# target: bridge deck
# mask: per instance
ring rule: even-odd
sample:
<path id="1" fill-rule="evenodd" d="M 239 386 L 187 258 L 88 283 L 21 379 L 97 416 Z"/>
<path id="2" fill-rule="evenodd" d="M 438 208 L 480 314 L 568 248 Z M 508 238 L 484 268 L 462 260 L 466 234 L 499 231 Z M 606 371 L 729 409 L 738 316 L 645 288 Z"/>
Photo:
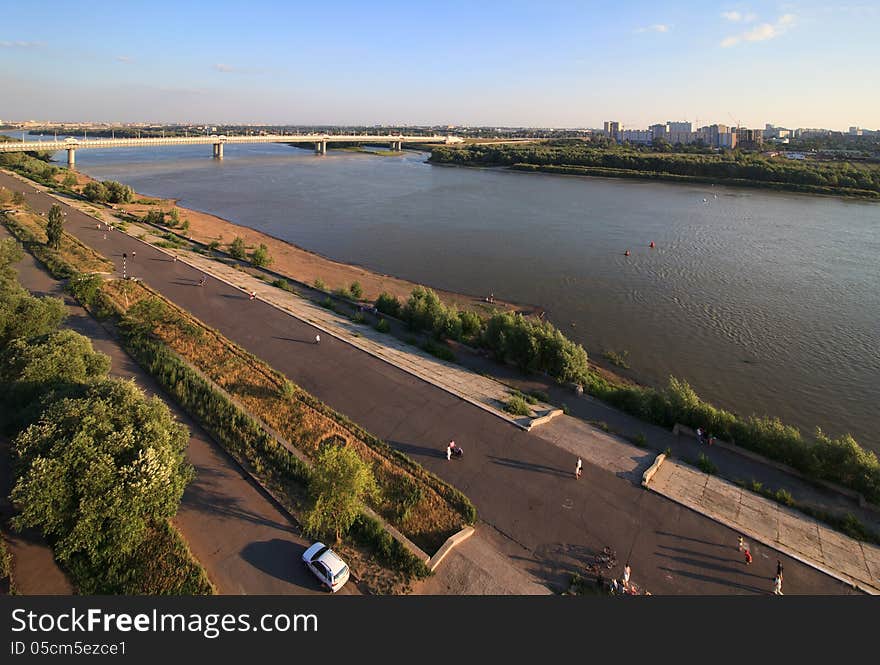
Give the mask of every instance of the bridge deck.
<path id="1" fill-rule="evenodd" d="M 184 137 L 69 139 L 44 141 L 10 142 L 0 143 L 0 153 L 34 151 L 53 151 L 69 149 L 83 149 L 180 145 L 238 144 L 253 143 L 349 143 L 353 142 L 368 143 L 456 143 L 462 141 L 456 137 L 442 136 L 356 135 L 296 134 L 298 135 L 261 135 L 257 136 L 243 135 L 219 135 Z"/>

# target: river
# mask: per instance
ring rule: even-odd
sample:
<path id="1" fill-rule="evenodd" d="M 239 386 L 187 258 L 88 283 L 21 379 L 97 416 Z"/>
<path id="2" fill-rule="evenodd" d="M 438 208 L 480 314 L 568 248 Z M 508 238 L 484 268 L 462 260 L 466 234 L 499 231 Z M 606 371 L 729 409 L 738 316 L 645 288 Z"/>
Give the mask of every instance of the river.
<path id="1" fill-rule="evenodd" d="M 880 451 L 880 203 L 746 189 L 586 178 L 432 166 L 421 152 L 386 158 L 332 150 L 324 157 L 283 145 L 226 146 L 224 161 L 211 160 L 211 146 L 77 151 L 77 168 L 97 178 L 121 180 L 144 194 L 180 199 L 180 203 L 271 234 L 327 256 L 444 289 L 544 306 L 551 320 L 596 357 L 606 350 L 626 351 L 635 377 L 658 386 L 671 374 L 687 379 L 707 400 L 742 414 L 772 414 L 809 432 L 819 425 L 830 435 L 852 432 L 864 446 Z"/>

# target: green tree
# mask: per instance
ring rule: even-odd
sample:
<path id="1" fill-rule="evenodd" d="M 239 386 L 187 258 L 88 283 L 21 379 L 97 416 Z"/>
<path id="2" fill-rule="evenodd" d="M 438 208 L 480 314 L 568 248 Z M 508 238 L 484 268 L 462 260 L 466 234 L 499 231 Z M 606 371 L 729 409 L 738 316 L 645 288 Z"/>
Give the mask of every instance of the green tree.
<path id="1" fill-rule="evenodd" d="M 362 287 L 358 281 L 354 281 L 351 285 L 349 291 L 353 299 L 360 300 L 363 296 L 363 291 Z"/>
<path id="2" fill-rule="evenodd" d="M 127 203 L 132 201 L 134 197 L 134 192 L 131 187 L 116 181 L 109 180 L 102 183 L 106 193 L 106 200 L 111 203 Z"/>
<path id="3" fill-rule="evenodd" d="M 60 248 L 63 234 L 63 214 L 61 208 L 58 204 L 53 204 L 50 209 L 47 216 L 48 220 L 46 232 L 47 238 L 47 245 L 56 250 Z"/>
<path id="4" fill-rule="evenodd" d="M 154 225 L 165 225 L 165 213 L 160 210 L 151 210 L 141 219 L 146 223 Z"/>
<path id="5" fill-rule="evenodd" d="M 77 181 L 76 176 L 72 172 L 68 170 L 65 175 L 63 179 L 62 184 L 66 187 L 71 188 L 77 185 Z"/>
<path id="6" fill-rule="evenodd" d="M 376 481 L 367 463 L 350 447 L 330 444 L 322 447 L 315 461 L 309 486 L 314 502 L 306 518 L 306 530 L 316 536 L 333 533 L 338 541 L 349 529 L 362 510 L 364 500 L 378 492 Z"/>
<path id="7" fill-rule="evenodd" d="M 11 498 L 22 510 L 12 524 L 18 529 L 34 527 L 54 542 L 54 553 L 61 562 L 84 556 L 92 566 L 116 567 L 141 544 L 151 524 L 175 516 L 185 486 L 194 474 L 185 461 L 185 451 L 188 438 L 186 428 L 175 420 L 165 404 L 157 398 L 148 398 L 131 382 L 114 380 L 93 384 L 82 397 L 62 399 L 48 407 L 38 422 L 28 427 L 12 443 L 19 473 Z"/>
<path id="8" fill-rule="evenodd" d="M 177 227 L 181 222 L 179 213 L 177 208 L 172 208 L 168 214 L 169 219 L 168 220 L 167 225 L 171 227 Z"/>
<path id="9" fill-rule="evenodd" d="M 243 261 L 246 257 L 246 248 L 244 240 L 237 235 L 229 246 L 229 253 L 232 257 Z"/>
<path id="10" fill-rule="evenodd" d="M 23 205 L 25 202 L 25 197 L 23 192 L 16 190 L 13 194 L 12 200 L 15 205 Z"/>
<path id="11" fill-rule="evenodd" d="M 273 260 L 268 251 L 268 247 L 264 244 L 261 243 L 251 254 L 251 262 L 253 266 L 261 268 L 269 266 Z"/>
<path id="12" fill-rule="evenodd" d="M 101 182 L 93 181 L 89 181 L 83 188 L 82 193 L 89 201 L 96 202 L 104 202 L 108 200 L 108 194 L 107 189 Z"/>
<path id="13" fill-rule="evenodd" d="M 13 340 L 0 354 L 0 398 L 9 422 L 15 423 L 19 428 L 34 419 L 33 409 L 36 402 L 48 393 L 63 393 L 80 386 L 105 377 L 110 367 L 110 358 L 104 354 L 95 351 L 89 338 L 67 329 L 32 338 Z"/>

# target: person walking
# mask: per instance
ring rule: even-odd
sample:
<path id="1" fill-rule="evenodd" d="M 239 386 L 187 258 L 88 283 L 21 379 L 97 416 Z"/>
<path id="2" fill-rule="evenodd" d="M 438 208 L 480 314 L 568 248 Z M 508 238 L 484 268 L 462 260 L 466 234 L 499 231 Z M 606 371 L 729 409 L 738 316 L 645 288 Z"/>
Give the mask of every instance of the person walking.
<path id="1" fill-rule="evenodd" d="M 744 538 L 741 534 L 738 539 L 738 549 L 741 553 L 742 552 L 747 548 L 745 543 Z"/>
<path id="2" fill-rule="evenodd" d="M 251 291 L 249 295 L 249 299 L 253 301 L 256 297 L 256 293 L 255 291 Z"/>
<path id="3" fill-rule="evenodd" d="M 200 287 L 204 287 L 206 284 L 207 277 L 203 274 L 200 279 L 199 284 Z"/>
<path id="4" fill-rule="evenodd" d="M 173 263 L 177 264 L 178 259 L 177 255 L 174 255 L 173 258 Z"/>
<path id="5" fill-rule="evenodd" d="M 315 344 L 318 345 L 320 344 L 320 335 L 318 334 L 316 334 L 315 339 Z"/>
<path id="6" fill-rule="evenodd" d="M 782 560 L 777 559 L 777 571 L 776 573 L 778 577 L 782 578 L 783 576 L 783 565 L 781 561 Z"/>
<path id="7" fill-rule="evenodd" d="M 134 249 L 132 252 L 132 260 L 134 260 L 136 255 L 136 251 Z"/>
<path id="8" fill-rule="evenodd" d="M 451 440 L 447 446 L 446 453 L 447 460 L 451 460 L 452 455 L 455 445 L 455 444 L 454 440 Z"/>
<path id="9" fill-rule="evenodd" d="M 703 442 L 703 432 L 702 428 L 698 427 L 696 431 L 696 435 L 699 443 L 702 444 Z"/>
<path id="10" fill-rule="evenodd" d="M 576 479 L 580 478 L 582 474 L 582 467 L 583 467 L 581 458 L 577 459 L 575 474 Z"/>
<path id="11" fill-rule="evenodd" d="M 747 545 L 744 550 L 744 560 L 746 565 L 750 565 L 752 562 L 752 556 L 748 547 Z"/>
<path id="12" fill-rule="evenodd" d="M 622 580 L 624 589 L 628 589 L 631 575 L 631 570 L 629 562 L 627 562 L 624 567 Z"/>
<path id="13" fill-rule="evenodd" d="M 714 444 L 715 440 L 715 439 L 714 435 L 710 434 L 708 434 L 708 445 L 711 446 Z"/>
<path id="14" fill-rule="evenodd" d="M 782 591 L 782 576 L 778 573 L 773 579 L 773 594 L 778 595 L 784 595 Z"/>

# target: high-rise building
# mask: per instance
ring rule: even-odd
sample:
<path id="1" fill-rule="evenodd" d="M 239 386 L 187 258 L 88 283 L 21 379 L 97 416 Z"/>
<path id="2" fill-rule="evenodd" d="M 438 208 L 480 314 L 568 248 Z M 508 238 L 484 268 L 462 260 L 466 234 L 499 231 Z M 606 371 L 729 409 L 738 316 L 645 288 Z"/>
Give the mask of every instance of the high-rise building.
<path id="1" fill-rule="evenodd" d="M 750 129 L 739 127 L 735 129 L 736 139 L 736 144 L 742 147 L 756 147 L 762 145 L 763 141 L 763 130 L 757 129 Z"/>
<path id="2" fill-rule="evenodd" d="M 615 140 L 620 140 L 619 136 L 622 128 L 621 123 L 617 121 L 604 121 L 604 133 L 609 136 Z"/>
<path id="3" fill-rule="evenodd" d="M 669 132 L 669 128 L 667 124 L 659 123 L 653 125 L 649 127 L 653 139 L 660 139 L 667 140 L 667 136 Z"/>
<path id="4" fill-rule="evenodd" d="M 856 126 L 851 126 L 848 133 L 853 136 L 861 136 L 864 134 L 863 133 L 862 129 Z"/>
<path id="5" fill-rule="evenodd" d="M 684 132 L 688 133 L 692 132 L 692 125 L 690 122 L 680 121 L 668 121 L 666 124 L 670 133 Z"/>

